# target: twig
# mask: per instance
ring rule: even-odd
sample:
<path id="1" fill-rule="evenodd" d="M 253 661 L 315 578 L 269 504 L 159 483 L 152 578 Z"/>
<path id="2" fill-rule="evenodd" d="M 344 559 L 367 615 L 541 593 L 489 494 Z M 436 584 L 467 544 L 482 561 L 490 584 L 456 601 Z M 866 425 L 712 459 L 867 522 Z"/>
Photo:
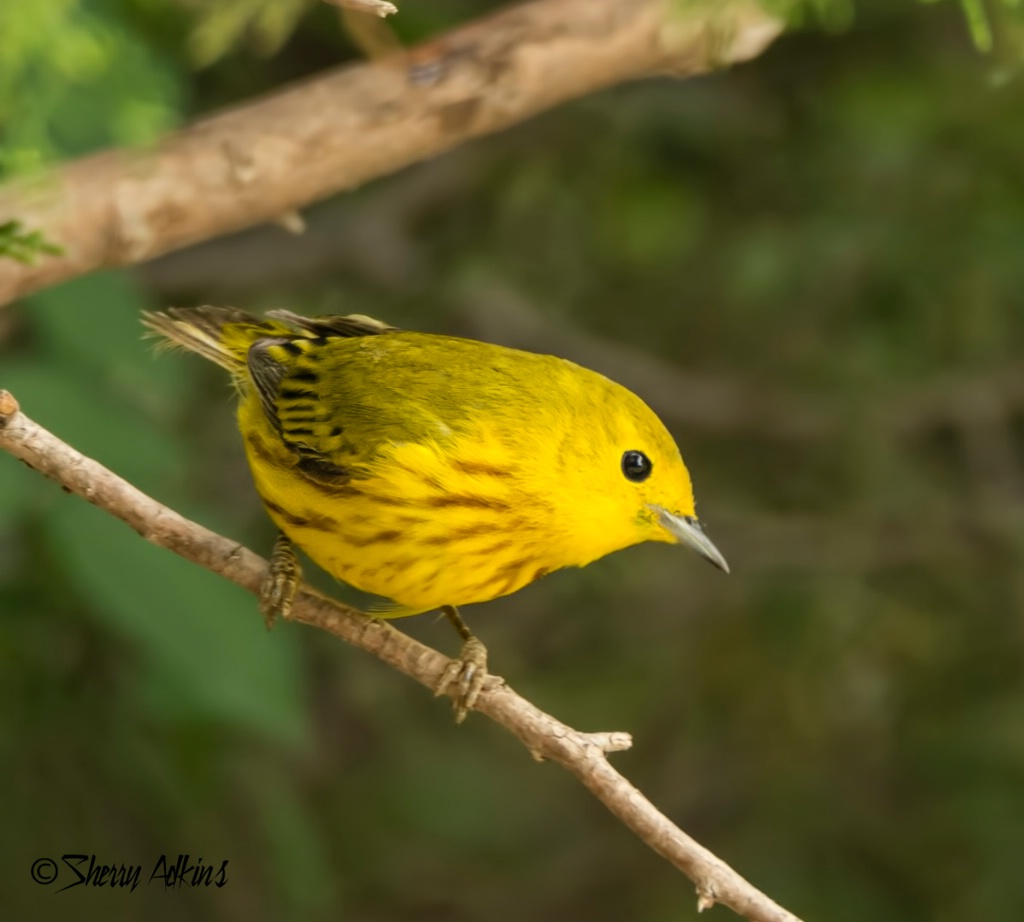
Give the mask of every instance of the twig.
<path id="1" fill-rule="evenodd" d="M 670 0 L 534 0 L 478 21 L 403 53 L 341 69 L 188 126 L 148 151 L 108 151 L 67 164 L 47 183 L 19 184 L 0 191 L 0 223 L 14 218 L 64 251 L 27 266 L 0 258 L 0 305 L 47 285 L 99 268 L 135 263 L 202 240 L 288 215 L 317 200 L 450 149 L 469 138 L 495 132 L 563 102 L 624 81 L 659 74 L 694 74 L 757 56 L 783 28 L 753 0 L 730 0 L 685 4 Z"/>
<path id="2" fill-rule="evenodd" d="M 628 749 L 632 741 L 627 733 L 584 733 L 566 726 L 516 694 L 500 678 L 491 677 L 475 708 L 517 736 L 535 758 L 556 761 L 572 773 L 637 836 L 696 883 L 699 909 L 722 903 L 753 922 L 800 922 L 745 880 L 722 861 L 675 826 L 608 763 L 606 753 Z M 257 594 L 267 569 L 267 562 L 240 545 L 210 531 L 163 506 L 93 460 L 85 457 L 22 414 L 14 396 L 0 389 L 0 447 L 66 488 L 125 522 L 147 540 L 181 555 Z M 434 687 L 448 662 L 446 657 L 389 626 L 303 587 L 293 609 L 292 619 L 329 632 L 370 653 L 429 688 Z"/>

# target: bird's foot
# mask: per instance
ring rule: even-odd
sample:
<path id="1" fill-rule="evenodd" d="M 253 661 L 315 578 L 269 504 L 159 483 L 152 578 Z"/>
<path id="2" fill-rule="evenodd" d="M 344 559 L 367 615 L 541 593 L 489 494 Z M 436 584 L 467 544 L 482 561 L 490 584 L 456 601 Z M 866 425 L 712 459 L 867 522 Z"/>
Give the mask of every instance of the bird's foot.
<path id="1" fill-rule="evenodd" d="M 281 534 L 275 543 L 271 556 L 268 571 L 260 589 L 259 606 L 268 629 L 272 628 L 278 616 L 286 619 L 290 617 L 291 609 L 301 577 L 301 568 L 292 543 L 285 535 Z"/>
<path id="2" fill-rule="evenodd" d="M 487 650 L 483 643 L 471 634 L 464 642 L 459 657 L 450 661 L 441 676 L 435 690 L 436 697 L 451 692 L 456 723 L 463 722 L 467 714 L 475 705 L 489 675 L 487 667 Z"/>

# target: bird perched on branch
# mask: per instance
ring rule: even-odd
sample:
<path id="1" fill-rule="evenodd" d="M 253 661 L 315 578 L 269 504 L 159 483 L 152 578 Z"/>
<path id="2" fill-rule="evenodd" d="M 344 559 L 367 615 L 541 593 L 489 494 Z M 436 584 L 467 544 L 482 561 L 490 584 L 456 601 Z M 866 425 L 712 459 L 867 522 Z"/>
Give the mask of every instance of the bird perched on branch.
<path id="1" fill-rule="evenodd" d="M 636 395 L 601 375 L 562 359 L 460 338 L 399 330 L 362 315 L 310 319 L 279 310 L 260 320 L 238 310 L 209 306 L 146 314 L 145 324 L 159 335 L 228 369 L 240 391 L 238 421 L 257 492 L 280 532 L 260 603 L 269 621 L 288 614 L 300 575 L 294 545 L 330 574 L 362 590 L 391 600 L 373 614 L 387 619 L 441 608 L 463 638 L 462 653 L 441 679 L 439 694 L 454 684 L 457 719 L 475 702 L 486 676 L 486 650 L 463 623 L 456 606 L 500 598 L 559 568 L 585 565 L 613 551 L 648 540 L 686 544 L 726 572 L 728 565 L 697 522 L 690 476 L 675 443 L 661 421 Z"/>

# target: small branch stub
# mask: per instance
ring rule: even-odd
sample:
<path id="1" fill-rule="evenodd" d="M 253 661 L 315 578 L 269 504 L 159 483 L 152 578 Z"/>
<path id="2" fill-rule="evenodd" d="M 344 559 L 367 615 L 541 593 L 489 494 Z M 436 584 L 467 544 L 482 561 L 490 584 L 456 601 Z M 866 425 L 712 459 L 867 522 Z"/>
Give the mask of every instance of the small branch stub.
<path id="1" fill-rule="evenodd" d="M 631 734 L 624 732 L 605 732 L 603 733 L 594 733 L 582 734 L 586 741 L 596 746 L 604 753 L 627 751 L 633 746 L 633 740 Z"/>
<path id="2" fill-rule="evenodd" d="M 385 0 L 324 0 L 329 4 L 376 16 L 383 18 L 397 13 L 398 9 L 395 5 Z"/>
<path id="3" fill-rule="evenodd" d="M 710 883 L 703 886 L 698 886 L 698 902 L 697 906 L 699 914 L 714 907 L 716 901 L 714 893 L 714 888 Z"/>
<path id="4" fill-rule="evenodd" d="M 276 223 L 286 231 L 293 235 L 302 235 L 306 229 L 306 223 L 301 213 L 297 210 L 291 210 L 284 213 L 277 218 Z"/>
<path id="5" fill-rule="evenodd" d="M 0 390 L 0 429 L 5 428 L 11 420 L 19 411 L 19 405 L 15 397 L 8 391 L 4 390 Z"/>

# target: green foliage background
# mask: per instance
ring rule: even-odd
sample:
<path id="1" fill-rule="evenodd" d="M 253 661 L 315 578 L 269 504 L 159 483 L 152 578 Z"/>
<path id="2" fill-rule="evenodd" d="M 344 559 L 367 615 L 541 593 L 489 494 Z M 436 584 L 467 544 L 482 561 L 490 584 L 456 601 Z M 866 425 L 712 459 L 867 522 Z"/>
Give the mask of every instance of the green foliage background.
<path id="1" fill-rule="evenodd" d="M 994 53 L 979 55 L 957 6 L 878 3 L 804 22 L 758 60 L 722 75 L 619 87 L 312 209 L 306 237 L 266 227 L 174 255 L 134 272 L 94 274 L 0 311 L 0 384 L 55 433 L 185 514 L 264 551 L 272 533 L 252 493 L 232 421 L 231 392 L 218 370 L 183 355 L 155 356 L 140 336 L 140 309 L 206 301 L 316 313 L 365 312 L 411 327 L 472 335 L 566 355 L 610 374 L 647 397 L 675 431 L 695 477 L 701 514 L 735 570 L 728 579 L 671 547 L 637 547 L 466 614 L 491 649 L 493 668 L 539 705 L 582 729 L 629 729 L 637 744 L 615 761 L 669 816 L 806 920 L 1014 920 L 1024 916 L 1024 226 L 1024 108 L 1014 4 L 988 5 Z M 477 717 L 456 729 L 445 705 L 365 656 L 294 624 L 264 632 L 252 598 L 161 550 L 7 457 L 0 457 L 0 899 L 5 918 L 290 919 L 696 919 L 690 886 L 637 842 L 558 768 L 534 764 L 516 742 Z M 262 0 L 53 0 L 45 4 L 0 4 L 0 169 L 17 173 L 109 144 L 145 143 L 175 124 L 356 56 L 334 10 L 324 4 Z M 29 880 L 31 861 L 71 851 L 150 868 L 161 853 L 231 861 L 221 890 L 53 891 Z M 477 4 L 412 1 L 392 23 L 411 42 L 479 12 Z M 454 651 L 447 627 L 426 616 L 399 625 L 431 643 Z"/>

